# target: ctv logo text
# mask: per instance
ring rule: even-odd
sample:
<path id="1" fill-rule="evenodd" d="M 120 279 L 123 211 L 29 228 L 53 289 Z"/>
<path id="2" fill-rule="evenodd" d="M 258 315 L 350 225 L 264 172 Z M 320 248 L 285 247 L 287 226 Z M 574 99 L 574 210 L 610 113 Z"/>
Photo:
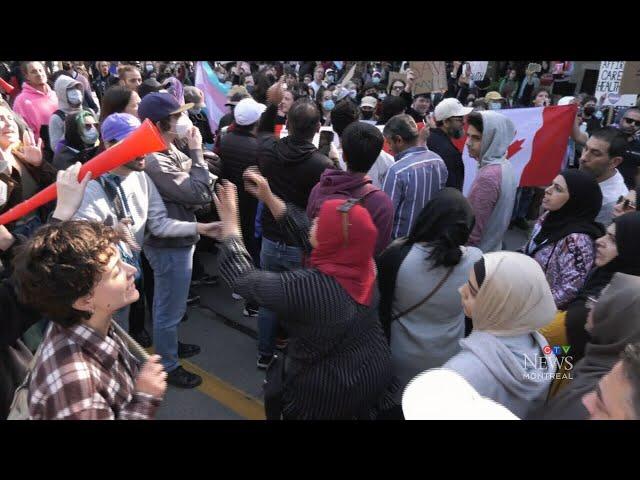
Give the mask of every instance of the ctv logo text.
<path id="1" fill-rule="evenodd" d="M 568 345 L 561 346 L 557 345 L 552 347 L 548 345 L 543 348 L 543 352 L 546 356 L 552 353 L 557 356 L 562 354 L 563 352 L 566 356 L 570 350 L 571 347 Z"/>

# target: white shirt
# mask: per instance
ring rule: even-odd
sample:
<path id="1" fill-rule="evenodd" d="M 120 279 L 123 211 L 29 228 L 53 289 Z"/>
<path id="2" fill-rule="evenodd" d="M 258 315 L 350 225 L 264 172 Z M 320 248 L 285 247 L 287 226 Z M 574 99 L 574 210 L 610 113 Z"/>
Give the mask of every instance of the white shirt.
<path id="1" fill-rule="evenodd" d="M 314 79 L 309 85 L 314 91 L 314 95 L 317 95 L 318 91 L 319 90 L 321 86 L 326 88 L 327 86 L 327 84 L 323 82 L 322 81 L 319 85 Z"/>
<path id="2" fill-rule="evenodd" d="M 394 158 L 383 150 L 382 149 L 379 155 L 367 174 L 371 179 L 373 185 L 381 189 L 385 178 L 390 167 L 395 163 Z M 342 150 L 340 147 L 338 151 L 339 157 L 339 164 L 341 169 L 345 171 L 348 170 L 342 156 Z"/>
<path id="3" fill-rule="evenodd" d="M 624 182 L 624 179 L 617 169 L 615 175 L 604 181 L 599 183 L 599 184 L 603 197 L 602 207 L 596 219 L 596 221 L 608 226 L 612 223 L 613 208 L 618 200 L 620 196 L 626 196 L 629 192 Z"/>

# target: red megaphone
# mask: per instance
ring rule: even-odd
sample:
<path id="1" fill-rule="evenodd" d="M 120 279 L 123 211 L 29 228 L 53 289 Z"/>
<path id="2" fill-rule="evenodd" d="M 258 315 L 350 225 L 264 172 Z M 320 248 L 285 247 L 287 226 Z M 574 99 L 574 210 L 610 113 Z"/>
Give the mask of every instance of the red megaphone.
<path id="1" fill-rule="evenodd" d="M 11 94 L 11 93 L 14 89 L 15 88 L 4 80 L 5 79 L 0 78 L 0 86 L 7 94 Z"/>
<path id="2" fill-rule="evenodd" d="M 85 174 L 90 171 L 93 179 L 136 158 L 153 152 L 166 150 L 168 148 L 155 125 L 147 118 L 139 127 L 124 140 L 93 158 L 80 168 L 78 180 L 84 178 Z M 57 198 L 56 184 L 52 184 L 30 198 L 17 205 L 0 216 L 0 225 L 11 223 L 41 206 Z"/>

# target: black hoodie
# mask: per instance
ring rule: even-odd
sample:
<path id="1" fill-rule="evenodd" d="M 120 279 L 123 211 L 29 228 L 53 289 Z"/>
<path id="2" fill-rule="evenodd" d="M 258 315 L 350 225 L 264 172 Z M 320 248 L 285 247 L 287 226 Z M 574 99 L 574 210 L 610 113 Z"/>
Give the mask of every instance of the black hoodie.
<path id="1" fill-rule="evenodd" d="M 273 136 L 266 136 L 259 139 L 258 156 L 258 164 L 261 172 L 269 182 L 271 191 L 287 203 L 291 203 L 306 211 L 308 199 L 311 191 L 326 168 L 332 168 L 333 164 L 329 158 L 318 151 L 316 147 L 309 141 L 296 139 L 290 136 L 278 140 Z M 264 208 L 262 216 L 263 237 L 275 242 L 282 241 L 291 246 L 291 241 L 286 234 L 275 221 L 269 210 Z"/>

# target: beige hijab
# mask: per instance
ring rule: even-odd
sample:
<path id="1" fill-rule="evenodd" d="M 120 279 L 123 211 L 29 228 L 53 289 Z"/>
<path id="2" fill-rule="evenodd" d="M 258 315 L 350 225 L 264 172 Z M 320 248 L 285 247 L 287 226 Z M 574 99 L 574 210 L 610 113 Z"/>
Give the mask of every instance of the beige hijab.
<path id="1" fill-rule="evenodd" d="M 486 275 L 476 297 L 473 315 L 473 326 L 475 330 L 483 331 L 496 336 L 513 336 L 532 332 L 547 325 L 553 320 L 556 310 L 552 294 L 545 276 L 539 264 L 533 259 L 523 254 L 503 251 L 485 254 L 484 258 Z"/>

